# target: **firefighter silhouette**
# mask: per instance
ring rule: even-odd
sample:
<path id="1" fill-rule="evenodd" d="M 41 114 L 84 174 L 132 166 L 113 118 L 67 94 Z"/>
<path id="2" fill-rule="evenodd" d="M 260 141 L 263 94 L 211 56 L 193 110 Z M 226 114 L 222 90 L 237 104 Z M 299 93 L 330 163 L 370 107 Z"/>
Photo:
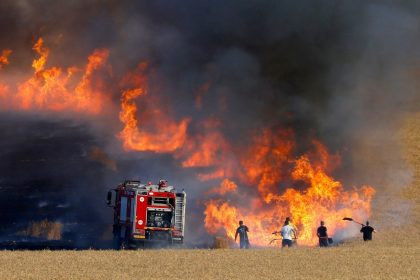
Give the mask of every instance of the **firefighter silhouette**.
<path id="1" fill-rule="evenodd" d="M 239 226 L 236 231 L 235 236 L 235 243 L 237 239 L 238 234 L 239 235 L 240 241 L 240 248 L 243 249 L 248 249 L 250 246 L 248 235 L 249 230 L 247 226 L 243 224 L 243 221 L 239 221 Z"/>

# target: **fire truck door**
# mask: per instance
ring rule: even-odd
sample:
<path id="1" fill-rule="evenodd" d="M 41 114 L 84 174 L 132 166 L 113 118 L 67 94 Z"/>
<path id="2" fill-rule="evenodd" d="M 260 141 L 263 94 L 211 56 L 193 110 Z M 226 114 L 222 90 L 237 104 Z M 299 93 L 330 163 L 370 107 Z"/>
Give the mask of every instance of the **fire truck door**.
<path id="1" fill-rule="evenodd" d="M 135 222 L 136 222 L 135 228 L 138 229 L 144 229 L 145 225 L 146 227 L 147 218 L 146 216 L 147 212 L 147 208 L 148 198 L 149 197 L 140 195 L 138 197 L 137 195 L 136 208 L 136 218 Z"/>
<path id="2" fill-rule="evenodd" d="M 121 222 L 125 222 L 127 217 L 127 199 L 128 201 L 127 197 L 121 197 L 120 204 L 120 220 Z"/>

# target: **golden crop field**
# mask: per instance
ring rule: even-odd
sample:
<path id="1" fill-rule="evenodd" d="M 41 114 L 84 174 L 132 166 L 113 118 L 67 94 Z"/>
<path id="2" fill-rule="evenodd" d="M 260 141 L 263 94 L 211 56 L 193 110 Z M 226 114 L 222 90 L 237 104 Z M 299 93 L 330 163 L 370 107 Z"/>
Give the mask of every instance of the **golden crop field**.
<path id="1" fill-rule="evenodd" d="M 258 249 L 244 250 L 230 249 L 208 250 L 198 249 L 164 250 L 114 251 L 109 250 L 101 251 L 3 251 L 0 255 L 0 279 L 177 279 L 420 279 L 420 162 L 420 114 L 411 114 L 401 123 L 401 142 L 404 152 L 404 158 L 413 170 L 413 179 L 410 185 L 401 191 L 401 198 L 411 201 L 413 206 L 408 221 L 393 230 L 378 232 L 372 242 L 366 243 L 359 239 L 349 241 L 339 246 L 328 248 L 305 248 L 299 247 L 288 249 Z"/>
<path id="2" fill-rule="evenodd" d="M 218 250 L 161 250 L 139 251 L 74 251 L 2 252 L 0 259 L 0 270 L 2 279 L 136 279 L 419 279 L 420 271 L 418 267 L 419 255 L 419 246 L 406 247 L 392 246 L 377 246 L 373 243 L 369 244 L 357 243 L 352 245 L 326 249 L 314 248 L 299 248 L 280 250 L 267 249 L 243 250 L 224 249 Z"/>

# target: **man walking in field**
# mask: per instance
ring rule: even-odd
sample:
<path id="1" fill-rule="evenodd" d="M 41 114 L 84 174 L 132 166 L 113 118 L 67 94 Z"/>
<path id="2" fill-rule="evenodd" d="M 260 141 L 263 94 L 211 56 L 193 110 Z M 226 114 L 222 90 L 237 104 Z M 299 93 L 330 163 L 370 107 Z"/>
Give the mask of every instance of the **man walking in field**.
<path id="1" fill-rule="evenodd" d="M 239 221 L 239 226 L 236 231 L 235 236 L 235 243 L 237 239 L 238 234 L 239 235 L 240 241 L 240 248 L 243 249 L 248 249 L 250 245 L 247 234 L 249 231 L 247 226 L 243 224 L 243 221 Z"/>
<path id="2" fill-rule="evenodd" d="M 319 246 L 322 247 L 328 247 L 328 238 L 327 229 L 325 225 L 324 226 L 324 221 L 321 221 L 321 223 L 320 227 L 318 227 L 317 231 L 317 235 L 319 238 Z"/>
<path id="3" fill-rule="evenodd" d="M 296 232 L 294 228 L 290 225 L 290 221 L 288 220 L 286 220 L 284 225 L 281 230 L 280 233 L 283 239 L 282 242 L 282 247 L 287 247 L 285 246 L 292 247 L 293 243 L 293 237 L 291 236 L 296 236 Z"/>
<path id="4" fill-rule="evenodd" d="M 372 240 L 372 232 L 376 232 L 373 227 L 369 226 L 369 221 L 366 221 L 366 226 L 362 226 L 361 230 L 359 231 L 363 233 L 363 240 L 366 241 Z"/>

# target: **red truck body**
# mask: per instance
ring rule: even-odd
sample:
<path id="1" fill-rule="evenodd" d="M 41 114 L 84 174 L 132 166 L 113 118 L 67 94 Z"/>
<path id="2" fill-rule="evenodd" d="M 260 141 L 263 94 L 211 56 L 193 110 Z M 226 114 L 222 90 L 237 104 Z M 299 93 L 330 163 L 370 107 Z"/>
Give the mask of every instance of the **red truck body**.
<path id="1" fill-rule="evenodd" d="M 113 197 L 112 190 L 108 192 L 107 204 L 114 208 L 114 220 L 113 229 L 114 243 L 117 248 L 134 247 L 144 246 L 145 242 L 156 242 L 170 244 L 182 244 L 184 240 L 186 194 L 184 191 L 178 192 L 164 180 L 160 180 L 159 184 L 155 185 L 151 183 L 141 185 L 140 181 L 128 180 L 113 189 L 115 193 L 114 204 L 111 203 Z"/>

